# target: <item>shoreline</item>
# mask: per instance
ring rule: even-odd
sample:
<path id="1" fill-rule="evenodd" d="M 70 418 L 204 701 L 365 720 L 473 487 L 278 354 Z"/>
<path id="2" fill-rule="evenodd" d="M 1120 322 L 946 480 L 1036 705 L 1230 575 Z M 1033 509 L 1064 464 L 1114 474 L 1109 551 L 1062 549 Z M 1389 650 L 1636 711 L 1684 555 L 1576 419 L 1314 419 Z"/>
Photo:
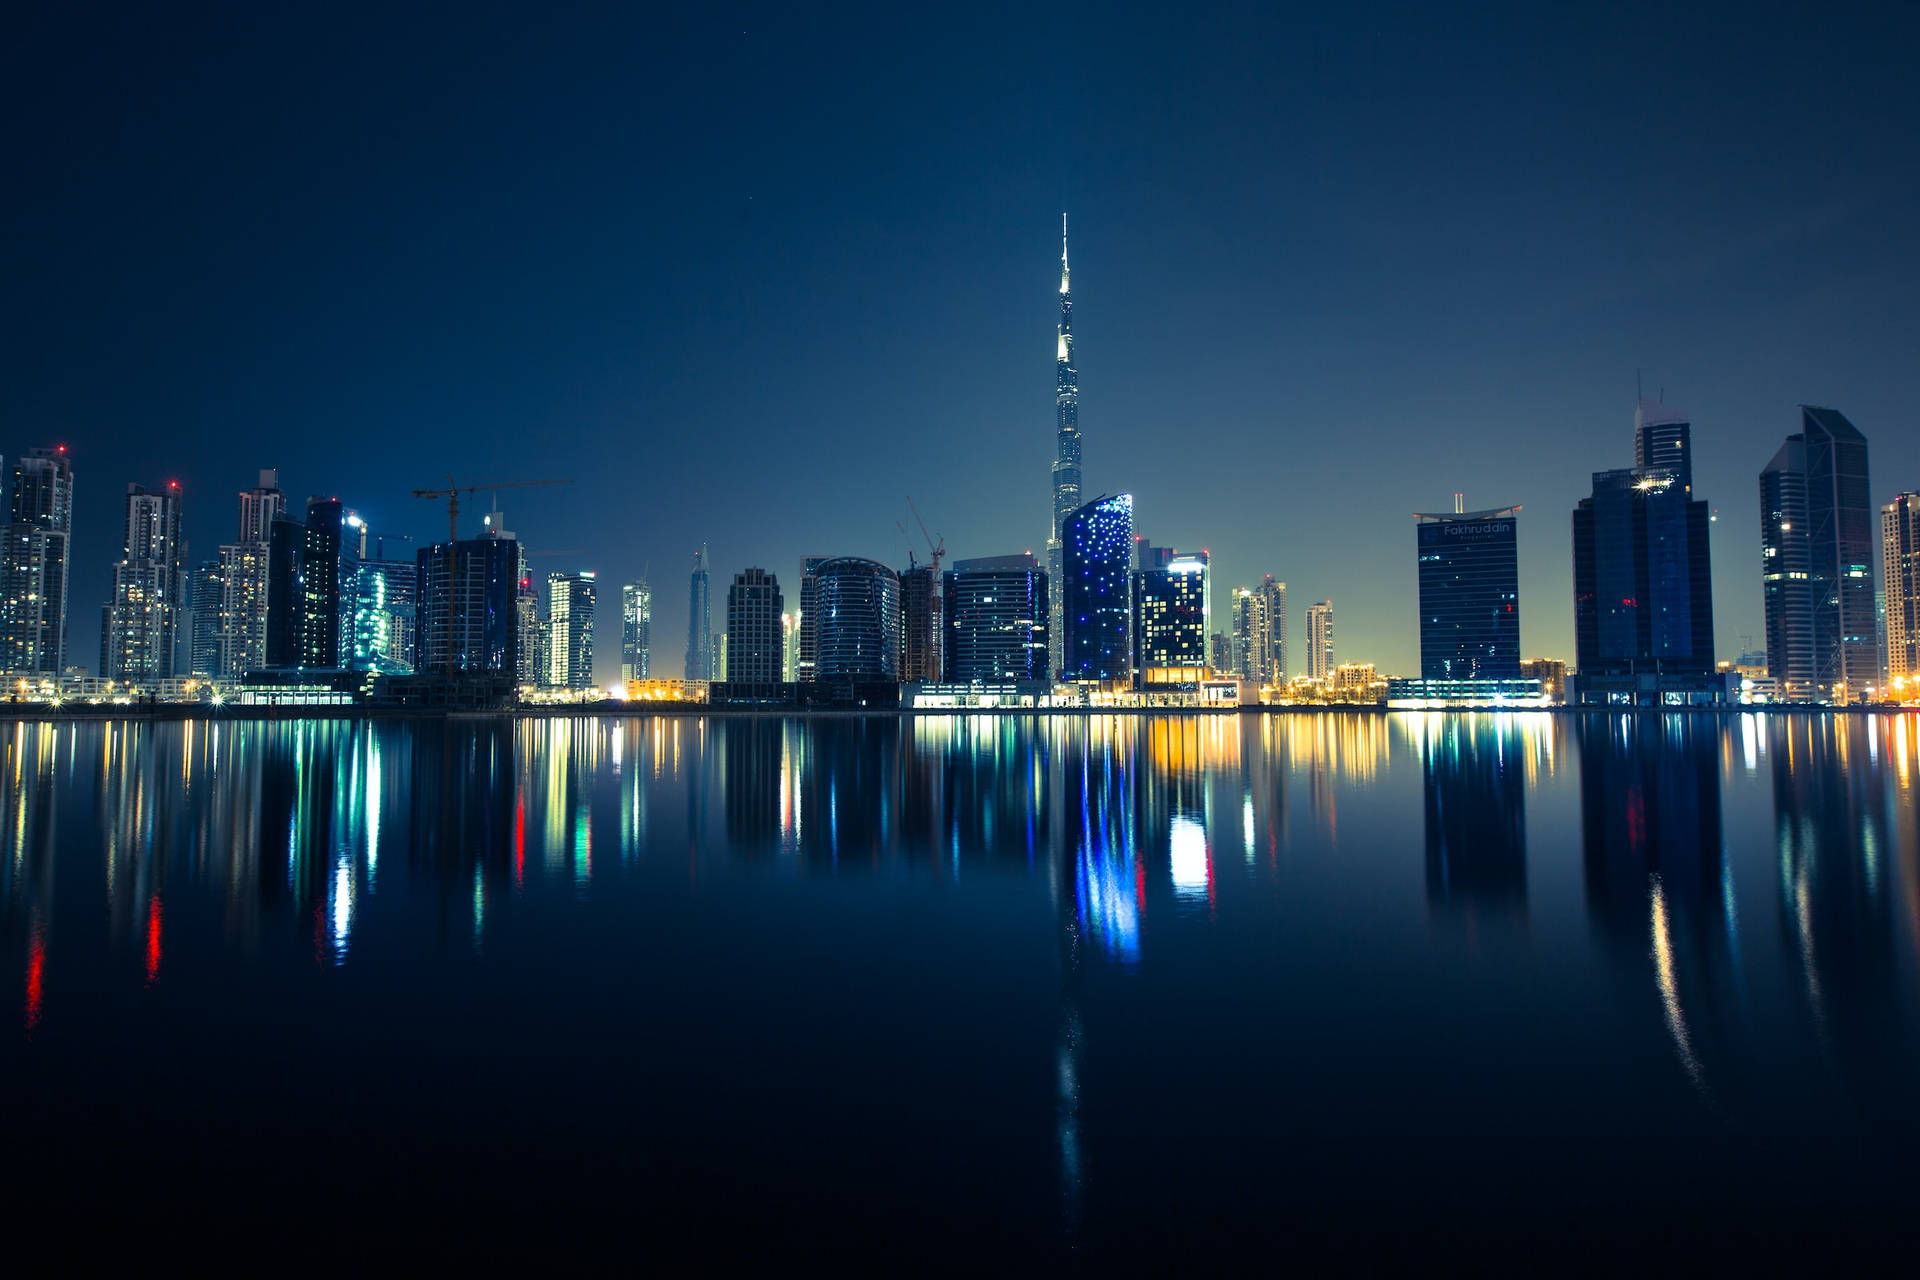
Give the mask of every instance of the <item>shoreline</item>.
<path id="1" fill-rule="evenodd" d="M 0 703 L 0 722 L 266 722 L 308 720 L 397 721 L 537 720 L 597 718 L 848 719 L 885 719 L 964 716 L 973 717 L 1084 718 L 1098 716 L 1160 716 L 1207 717 L 1261 715 L 1526 714 L 1582 716 L 1644 714 L 1722 717 L 1757 713 L 1858 715 L 1920 711 L 1920 707 L 1879 704 L 1868 705 L 1776 704 L 1713 706 L 1637 707 L 1592 706 L 1393 708 L 1383 705 L 1266 705 L 1215 707 L 1136 707 L 848 708 L 615 703 L 572 706 L 530 706 L 491 710 L 451 710 L 313 705 L 213 707 L 202 704 L 90 705 L 75 707 Z"/>

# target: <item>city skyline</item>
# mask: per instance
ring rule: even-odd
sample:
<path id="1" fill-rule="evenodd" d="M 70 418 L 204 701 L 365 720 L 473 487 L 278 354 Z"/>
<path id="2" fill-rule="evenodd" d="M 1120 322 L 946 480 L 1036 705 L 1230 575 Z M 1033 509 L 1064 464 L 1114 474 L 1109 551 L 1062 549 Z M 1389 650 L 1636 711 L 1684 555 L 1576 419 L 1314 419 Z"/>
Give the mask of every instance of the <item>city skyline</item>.
<path id="1" fill-rule="evenodd" d="M 1571 656 L 1569 512 L 1597 470 L 1620 465 L 1617 434 L 1644 389 L 1689 411 L 1702 460 L 1694 486 L 1713 502 L 1716 650 L 1727 658 L 1763 636 L 1753 479 L 1804 403 L 1836 406 L 1875 443 L 1876 505 L 1915 485 L 1920 381 L 1903 350 L 1920 268 L 1903 232 L 1919 204 L 1911 177 L 1880 162 L 1913 120 L 1885 39 L 1832 40 L 1809 17 L 1736 32 L 1705 15 L 1627 15 L 1603 32 L 1548 14 L 1510 28 L 1405 10 L 1382 28 L 1343 16 L 1314 31 L 1262 14 L 1170 35 L 1114 25 L 1100 38 L 984 46 L 964 37 L 866 89 L 804 136 L 754 105 L 792 87 L 791 50 L 870 65 L 876 35 L 773 18 L 659 30 L 659 104 L 687 94 L 706 107 L 684 153 L 623 112 L 605 127 L 658 169 L 644 184 L 601 163 L 603 149 L 549 146 L 582 103 L 647 80 L 654 59 L 557 30 L 471 26 L 475 47 L 563 48 L 586 59 L 575 75 L 495 93 L 404 23 L 392 41 L 333 45 L 340 66 L 376 74 L 401 55 L 461 111 L 414 121 L 314 193 L 312 137 L 258 149 L 254 132 L 306 109 L 310 75 L 272 87 L 224 60 L 178 100 L 130 53 L 47 93 L 69 106 L 25 155 L 16 239 L 25 254 L 0 409 L 6 455 L 65 441 L 76 463 L 68 661 L 89 663 L 119 541 L 113 509 L 126 483 L 180 480 L 192 564 L 232 537 L 230 497 L 276 466 L 291 503 L 336 493 L 384 529 L 441 537 L 436 509 L 405 496 L 417 484 L 527 476 L 534 442 L 558 440 L 578 489 L 523 494 L 514 521 L 530 545 L 581 548 L 576 567 L 622 583 L 709 540 L 715 566 L 794 572 L 804 554 L 866 555 L 903 568 L 895 527 L 909 491 L 958 557 L 1044 551 L 1039 473 L 1056 459 L 1057 381 L 1038 352 L 1058 340 L 1053 235 L 1061 209 L 1071 212 L 1088 436 L 1083 491 L 1134 491 L 1141 531 L 1157 544 L 1211 549 L 1216 593 L 1275 575 L 1306 600 L 1339 597 L 1342 652 L 1405 672 L 1416 662 L 1403 512 L 1518 501 L 1526 653 Z M 175 169 L 198 173 L 241 144 L 269 161 L 189 192 L 115 141 L 132 106 L 174 135 Z M 1537 74 L 1511 55 L 1522 43 L 1566 72 L 1533 120 L 1488 109 Z M 1791 105 L 1763 86 L 1824 70 L 1846 91 Z M 500 191 L 530 143 L 555 166 L 553 183 Z M 454 141 L 509 118 L 525 128 L 469 162 Z M 656 650 L 687 625 L 679 590 L 655 599 Z M 1129 85 L 1193 84 L 1157 123 Z M 1658 102 L 1620 99 L 1621 79 L 1660 74 L 1671 89 Z M 1539 159 L 1539 130 L 1578 121 L 1578 144 Z M 738 103 L 705 97 L 726 67 L 756 86 Z M 983 76 L 1015 88 L 977 110 L 954 107 Z M 221 95 L 241 82 L 261 94 L 251 120 L 234 119 Z M 740 157 L 719 179 L 676 184 L 717 151 Z M 720 442 L 758 463 L 717 486 Z M 407 118 L 378 96 L 350 108 L 352 119 Z M 304 317 L 300 343 L 278 340 L 280 308 Z M 1180 164 L 1162 171 L 1153 144 L 1178 137 Z M 615 646 L 601 645 L 600 681 L 617 673 Z M 608 473 L 639 492 L 629 512 Z M 1036 48 L 1066 50 L 1056 76 Z M 1409 148 L 1431 126 L 1445 143 Z"/>

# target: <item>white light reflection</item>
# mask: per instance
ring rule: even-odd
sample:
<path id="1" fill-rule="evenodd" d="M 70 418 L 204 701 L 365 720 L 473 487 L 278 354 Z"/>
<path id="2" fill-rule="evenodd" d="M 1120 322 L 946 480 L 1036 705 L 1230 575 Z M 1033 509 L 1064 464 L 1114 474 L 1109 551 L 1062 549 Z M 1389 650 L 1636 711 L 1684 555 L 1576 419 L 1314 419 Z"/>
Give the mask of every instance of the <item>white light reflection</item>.
<path id="1" fill-rule="evenodd" d="M 1172 883 L 1177 896 L 1184 899 L 1204 899 L 1207 895 L 1210 873 L 1205 829 L 1200 822 L 1190 815 L 1176 814 L 1172 817 L 1170 838 Z"/>

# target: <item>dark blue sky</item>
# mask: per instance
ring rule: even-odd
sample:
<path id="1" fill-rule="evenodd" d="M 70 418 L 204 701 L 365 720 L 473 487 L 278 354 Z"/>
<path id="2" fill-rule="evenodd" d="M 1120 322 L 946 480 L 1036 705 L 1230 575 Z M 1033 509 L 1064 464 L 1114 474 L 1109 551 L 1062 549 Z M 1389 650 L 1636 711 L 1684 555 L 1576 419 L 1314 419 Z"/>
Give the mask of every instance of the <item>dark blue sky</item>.
<path id="1" fill-rule="evenodd" d="M 1203 13 L 988 6 L 693 11 L 464 4 L 397 14 L 338 5 L 199 12 L 50 5 L 10 34 L 0 86 L 7 113 L 0 453 L 65 440 L 78 477 L 70 661 L 93 665 L 126 482 L 182 480 L 196 559 L 233 536 L 236 491 L 273 465 L 291 494 L 336 493 L 386 531 L 444 537 L 444 512 L 407 495 L 452 471 L 464 481 L 572 476 L 574 487 L 502 496 L 513 526 L 534 549 L 581 550 L 536 566 L 596 568 L 605 582 L 599 673 L 617 669 L 616 585 L 651 563 L 656 670 L 681 668 L 689 553 L 710 541 L 717 584 L 748 563 L 775 570 L 792 599 L 802 553 L 865 554 L 904 564 L 908 493 L 957 557 L 1040 547 L 1048 520 L 1058 216 L 1070 209 L 1088 491 L 1130 489 L 1149 539 L 1215 552 L 1217 594 L 1269 571 L 1289 582 L 1296 647 L 1309 600 L 1335 600 L 1340 658 L 1415 668 L 1412 509 L 1521 503 L 1524 650 L 1572 657 L 1569 512 L 1594 470 L 1630 464 L 1634 369 L 1695 421 L 1696 487 L 1713 502 L 1719 649 L 1760 634 L 1756 476 L 1805 401 L 1838 406 L 1872 439 L 1875 501 L 1919 484 L 1920 117 L 1909 61 L 1920 27 L 1914 6 L 1446 6 L 1230 7 Z"/>

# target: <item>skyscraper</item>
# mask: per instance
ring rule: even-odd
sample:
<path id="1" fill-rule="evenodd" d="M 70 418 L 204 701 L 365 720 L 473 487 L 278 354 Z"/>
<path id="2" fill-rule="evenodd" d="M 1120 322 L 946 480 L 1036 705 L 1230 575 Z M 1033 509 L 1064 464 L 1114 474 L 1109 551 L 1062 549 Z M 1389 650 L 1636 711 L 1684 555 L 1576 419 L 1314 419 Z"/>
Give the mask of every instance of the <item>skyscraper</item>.
<path id="1" fill-rule="evenodd" d="M 1284 684 L 1286 676 L 1286 584 L 1275 580 L 1269 573 L 1255 589 L 1234 588 L 1229 621 L 1233 651 L 1233 672 L 1242 678 L 1264 685 Z"/>
<path id="2" fill-rule="evenodd" d="M 574 573 L 550 573 L 548 580 L 549 593 L 548 624 L 548 684 L 582 692 L 595 688 L 593 647 L 596 594 L 595 573 L 585 571 Z"/>
<path id="3" fill-rule="evenodd" d="M 424 675 L 487 674 L 513 680 L 521 669 L 519 599 L 522 563 L 518 541 L 509 536 L 438 543 L 416 553 L 415 669 Z"/>
<path id="4" fill-rule="evenodd" d="M 1519 626 L 1517 560 L 1517 506 L 1471 512 L 1415 513 L 1422 678 L 1426 680 L 1519 679 Z"/>
<path id="5" fill-rule="evenodd" d="M 1210 629 L 1208 558 L 1205 552 L 1181 557 L 1170 548 L 1155 548 L 1151 566 L 1135 570 L 1132 583 L 1132 622 L 1133 672 L 1136 686 L 1147 680 L 1148 671 L 1171 668 L 1204 669 L 1207 665 L 1206 645 Z"/>
<path id="6" fill-rule="evenodd" d="M 1670 475 L 1681 494 L 1690 497 L 1692 492 L 1690 421 L 1687 415 L 1651 399 L 1641 399 L 1636 407 L 1635 430 L 1635 468 L 1643 471 Z"/>
<path id="7" fill-rule="evenodd" d="M 685 678 L 691 680 L 710 680 L 713 675 L 713 638 L 711 628 L 710 578 L 706 543 L 693 556 L 690 580 L 690 606 L 688 640 L 685 661 Z"/>
<path id="8" fill-rule="evenodd" d="M 791 683 L 798 681 L 798 667 L 800 623 L 798 613 L 782 613 L 781 619 L 783 643 L 782 652 L 782 680 Z"/>
<path id="9" fill-rule="evenodd" d="M 961 560 L 942 575 L 943 625 L 943 680 L 958 683 L 1049 679 L 1048 619 L 1050 614 L 1047 578 L 1031 554 Z"/>
<path id="10" fill-rule="evenodd" d="M 1323 600 L 1308 606 L 1306 613 L 1307 651 L 1307 674 L 1310 678 L 1323 681 L 1331 679 L 1335 667 L 1334 644 L 1334 612 L 1331 600 Z"/>
<path id="11" fill-rule="evenodd" d="M 643 578 L 622 588 L 622 681 L 648 678 L 650 673 L 651 592 L 647 581 Z"/>
<path id="12" fill-rule="evenodd" d="M 1760 475 L 1764 595 L 1769 673 L 1781 686 L 1782 700 L 1850 701 L 1878 681 L 1873 553 L 1873 513 L 1870 495 L 1867 440 L 1843 415 L 1832 409 L 1801 405 L 1801 431 L 1789 436 Z"/>
<path id="13" fill-rule="evenodd" d="M 141 684 L 172 678 L 176 672 L 176 650 L 184 584 L 185 543 L 182 532 L 179 483 L 171 482 L 161 491 L 130 483 L 126 494 L 124 558 L 114 567 L 112 596 L 104 608 L 101 644 L 101 673 L 108 678 Z"/>
<path id="14" fill-rule="evenodd" d="M 72 474 L 65 447 L 37 448 L 17 460 L 10 471 L 8 522 L 0 533 L 0 670 L 16 675 L 35 674 L 58 677 L 66 664 L 66 637 L 72 501 Z"/>
<path id="15" fill-rule="evenodd" d="M 818 620 L 816 632 L 818 645 L 816 679 L 875 677 L 897 679 L 899 668 L 899 583 L 896 571 L 880 563 L 855 557 L 825 559 L 814 567 L 814 599 Z"/>
<path id="16" fill-rule="evenodd" d="M 1061 526 L 1066 666 L 1060 678 L 1075 681 L 1130 681 L 1132 664 L 1129 572 L 1133 549 L 1132 496 L 1124 494 L 1097 498 L 1068 513 Z"/>
<path id="17" fill-rule="evenodd" d="M 818 643 L 819 611 L 816 600 L 818 568 L 832 558 L 824 556 L 807 556 L 802 558 L 799 595 L 797 654 L 795 679 L 802 682 L 814 680 L 818 667 Z"/>
<path id="18" fill-rule="evenodd" d="M 783 636 L 782 625 L 783 599 L 777 577 L 760 568 L 750 567 L 735 575 L 729 590 L 727 602 L 726 679 L 735 684 L 771 684 L 783 680 L 782 661 Z"/>
<path id="19" fill-rule="evenodd" d="M 1920 493 L 1906 491 L 1881 509 L 1881 524 L 1886 622 L 1886 666 L 1888 679 L 1903 682 L 1894 688 L 1909 697 L 1920 693 L 1920 686 L 1912 683 L 1920 674 Z"/>
<path id="20" fill-rule="evenodd" d="M 1072 305 L 1067 250 L 1067 216 L 1063 213 L 1059 320 L 1057 332 L 1056 378 L 1056 459 L 1051 467 L 1052 513 L 1048 543 L 1048 575 L 1054 589 L 1050 634 L 1052 647 L 1051 668 L 1064 673 L 1069 666 L 1065 658 L 1065 558 L 1063 525 L 1069 515 L 1081 506 L 1082 478 L 1081 474 L 1082 448 L 1078 414 L 1078 387 L 1071 326 Z"/>
<path id="21" fill-rule="evenodd" d="M 187 674 L 197 677 L 212 678 L 222 675 L 220 638 L 225 590 L 222 561 L 216 559 L 201 562 L 191 572 L 188 584 L 187 612 L 189 633 Z"/>
<path id="22" fill-rule="evenodd" d="M 1576 610 L 1576 668 L 1582 680 L 1599 674 L 1706 675 L 1714 669 L 1708 503 L 1691 499 L 1674 470 L 1639 468 L 1594 473 L 1592 496 L 1581 500 L 1573 513 L 1574 583 Z"/>
<path id="23" fill-rule="evenodd" d="M 900 574 L 902 609 L 902 657 L 900 677 L 903 681 L 936 681 L 940 679 L 940 597 L 936 589 L 935 571 L 931 566 L 914 566 Z"/>
<path id="24" fill-rule="evenodd" d="M 239 493 L 237 534 L 234 542 L 219 547 L 223 596 L 220 606 L 218 675 L 231 679 L 267 666 L 270 544 L 273 525 L 287 514 L 285 496 L 278 486 L 276 469 L 261 469 L 256 487 Z"/>
<path id="25" fill-rule="evenodd" d="M 266 660 L 268 667 L 340 669 L 340 620 L 341 574 L 346 512 L 338 499 L 314 497 L 308 500 L 304 523 L 283 517 L 271 522 L 268 549 L 268 606 Z"/>

